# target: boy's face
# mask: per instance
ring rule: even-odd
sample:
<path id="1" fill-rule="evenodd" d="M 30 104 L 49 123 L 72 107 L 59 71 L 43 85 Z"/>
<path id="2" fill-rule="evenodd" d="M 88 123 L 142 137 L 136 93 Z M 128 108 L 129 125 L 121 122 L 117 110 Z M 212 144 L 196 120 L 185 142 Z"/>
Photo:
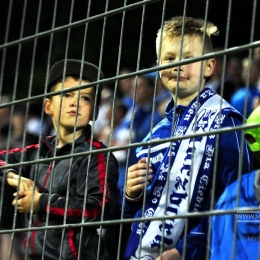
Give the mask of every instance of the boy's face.
<path id="1" fill-rule="evenodd" d="M 215 63 L 214 59 L 206 60 L 208 61 L 197 62 L 167 69 L 161 71 L 160 73 L 162 82 L 167 89 L 172 93 L 174 98 L 176 91 L 178 86 L 178 99 L 183 100 L 183 104 L 188 103 L 196 97 L 198 93 L 198 86 L 200 82 L 199 90 L 203 89 L 205 82 L 205 78 L 210 76 L 213 71 Z M 167 38 L 162 42 L 161 52 L 161 56 L 159 61 L 159 65 L 164 65 L 183 60 L 198 57 L 202 55 L 202 41 L 199 37 L 193 36 L 194 37 L 184 36 L 183 43 L 182 54 L 180 57 L 181 43 L 181 37 L 177 37 L 171 40 Z M 203 63 L 201 69 L 201 63 Z"/>
<path id="2" fill-rule="evenodd" d="M 74 126 L 76 123 L 76 130 L 83 130 L 90 120 L 93 120 L 93 114 L 94 100 L 95 92 L 93 87 L 91 88 L 86 88 L 82 90 L 78 90 L 57 95 L 45 100 L 45 112 L 52 117 L 56 132 L 58 128 L 67 132 L 71 132 L 74 130 Z M 90 82 L 86 80 L 79 81 L 68 75 L 65 79 L 64 83 L 57 83 L 55 86 L 55 91 L 71 88 L 77 86 L 81 84 L 86 84 Z"/>

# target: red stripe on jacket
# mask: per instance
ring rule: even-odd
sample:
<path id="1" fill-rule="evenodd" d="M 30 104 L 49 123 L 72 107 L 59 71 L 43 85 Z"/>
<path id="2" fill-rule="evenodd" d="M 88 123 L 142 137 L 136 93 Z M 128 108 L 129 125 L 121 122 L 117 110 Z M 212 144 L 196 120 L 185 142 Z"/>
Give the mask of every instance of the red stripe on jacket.
<path id="1" fill-rule="evenodd" d="M 52 214 L 53 214 L 61 216 L 65 216 L 65 212 L 68 217 L 74 216 L 78 216 L 91 217 L 95 217 L 99 215 L 101 211 L 100 209 L 92 209 L 94 210 L 88 209 L 84 210 L 84 213 L 82 208 L 74 209 L 67 209 L 66 213 L 64 208 L 52 207 L 46 206 L 46 211 L 48 211 Z M 102 195 L 106 189 L 105 199 L 105 203 L 109 202 L 108 201 L 108 188 L 104 189 L 105 185 L 106 165 L 105 156 L 103 153 L 101 153 L 97 155 L 98 170 L 98 174 L 100 183 L 100 191 Z M 103 148 L 101 144 L 97 141 L 93 141 L 93 145 L 98 149 L 102 149 Z M 100 207 L 102 207 L 103 203 L 103 197 L 99 204 Z M 87 139 L 88 143 L 90 142 L 90 139 Z"/>

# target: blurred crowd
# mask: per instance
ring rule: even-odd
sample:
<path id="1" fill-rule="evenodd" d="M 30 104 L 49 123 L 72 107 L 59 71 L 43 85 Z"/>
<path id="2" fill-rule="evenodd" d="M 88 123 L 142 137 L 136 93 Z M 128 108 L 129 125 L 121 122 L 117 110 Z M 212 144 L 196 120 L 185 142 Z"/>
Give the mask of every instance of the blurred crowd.
<path id="1" fill-rule="evenodd" d="M 94 137 L 101 141 L 109 147 L 118 147 L 123 148 L 113 152 L 118 160 L 120 167 L 120 175 L 118 185 L 120 187 L 124 186 L 127 167 L 136 163 L 135 152 L 136 147 L 131 147 L 131 149 L 124 149 L 127 144 L 134 144 L 140 142 L 151 130 L 154 126 L 164 118 L 164 110 L 171 97 L 170 92 L 163 86 L 158 73 L 154 73 L 144 74 L 137 77 L 131 77 L 119 80 L 115 84 L 115 88 L 105 87 L 102 93 L 102 98 L 98 118 L 94 123 Z M 205 85 L 218 93 L 247 118 L 247 117 L 256 107 L 260 105 L 260 47 L 253 49 L 252 59 L 242 58 L 237 55 L 228 56 L 224 61 L 223 56 L 216 57 L 216 66 L 214 72 Z M 0 150 L 18 147 L 23 147 L 30 144 L 39 142 L 39 136 L 49 135 L 53 131 L 50 119 L 43 114 L 43 103 L 34 102 L 29 104 L 21 104 L 3 107 L 0 110 Z M 17 233 L 14 238 L 11 239 L 11 235 L 7 234 L 0 235 L 0 251 L 3 259 L 9 259 L 9 248 L 8 243 L 13 240 L 14 249 L 12 255 L 12 259 L 15 260 L 21 259 L 23 239 L 21 234 Z M 13 217 L 14 211 L 10 201 L 2 201 L 3 207 L 10 212 L 9 217 L 5 218 L 1 217 L 0 229 L 13 229 Z M 10 97 L 6 96 L 2 96 L 0 100 L 0 104 L 6 104 L 12 101 Z M 23 227 L 23 216 L 17 215 L 16 227 Z M 134 71 L 128 68 L 124 68 L 120 71 L 120 75 L 125 75 Z M 10 190 L 10 198 L 12 198 L 12 190 Z M 214 50 L 220 51 L 221 47 Z"/>
<path id="2" fill-rule="evenodd" d="M 260 103 L 259 99 L 260 95 L 260 47 L 258 47 L 253 50 L 252 58 L 242 58 L 238 55 L 228 56 L 226 60 L 226 64 L 224 64 L 224 60 L 223 56 L 219 56 L 215 57 L 216 61 L 216 65 L 214 71 L 212 75 L 206 83 L 206 87 L 210 88 L 222 96 L 226 100 L 235 108 L 242 114 L 247 118 L 251 113 Z M 221 51 L 223 48 L 216 48 L 215 51 Z"/>

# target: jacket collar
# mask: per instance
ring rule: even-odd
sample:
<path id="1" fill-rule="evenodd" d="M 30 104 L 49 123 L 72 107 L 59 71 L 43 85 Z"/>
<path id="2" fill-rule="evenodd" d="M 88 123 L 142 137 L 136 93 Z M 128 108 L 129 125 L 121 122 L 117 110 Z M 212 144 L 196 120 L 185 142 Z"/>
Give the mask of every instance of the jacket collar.
<path id="1" fill-rule="evenodd" d="M 175 108 L 174 104 L 174 100 L 172 98 L 171 100 L 167 105 L 165 110 L 165 114 L 168 120 L 171 121 L 173 120 L 173 116 L 174 112 L 176 117 L 177 114 L 182 115 L 184 113 L 187 108 L 188 107 L 181 105 L 177 105 Z"/>
<path id="2" fill-rule="evenodd" d="M 75 140 L 74 145 L 75 147 L 83 142 L 88 138 L 90 138 L 91 134 L 91 129 L 92 129 L 91 125 L 88 124 L 83 132 L 81 136 L 80 136 Z M 43 145 L 44 143 L 49 149 L 54 150 L 54 148 L 57 136 L 55 135 L 53 136 L 47 136 L 42 138 Z M 65 144 L 62 148 L 67 147 L 71 148 L 70 147 L 72 146 L 72 142 L 70 143 Z"/>

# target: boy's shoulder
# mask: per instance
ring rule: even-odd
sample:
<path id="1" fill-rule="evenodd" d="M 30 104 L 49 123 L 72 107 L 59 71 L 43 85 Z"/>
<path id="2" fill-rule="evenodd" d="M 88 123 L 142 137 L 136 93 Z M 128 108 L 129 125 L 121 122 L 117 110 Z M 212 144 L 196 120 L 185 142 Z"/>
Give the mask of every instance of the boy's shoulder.
<path id="1" fill-rule="evenodd" d="M 147 141 L 151 139 L 151 134 L 152 134 L 152 139 L 160 139 L 169 137 L 171 132 L 171 124 L 168 119 L 169 118 L 165 117 L 152 129 L 152 133 L 150 133 L 149 132 L 143 140 L 143 141 Z"/>
<path id="2" fill-rule="evenodd" d="M 158 141 L 163 139 L 168 138 L 171 136 L 171 124 L 167 118 L 163 118 L 152 130 L 152 133 L 148 133 L 144 139 L 143 138 L 143 143 L 151 141 Z M 136 151 L 137 157 L 141 157 L 140 158 L 146 154 L 151 153 L 155 156 L 161 152 L 169 147 L 169 143 L 168 142 L 158 143 L 156 142 L 148 147 L 147 145 L 143 145 L 137 148 Z"/>

